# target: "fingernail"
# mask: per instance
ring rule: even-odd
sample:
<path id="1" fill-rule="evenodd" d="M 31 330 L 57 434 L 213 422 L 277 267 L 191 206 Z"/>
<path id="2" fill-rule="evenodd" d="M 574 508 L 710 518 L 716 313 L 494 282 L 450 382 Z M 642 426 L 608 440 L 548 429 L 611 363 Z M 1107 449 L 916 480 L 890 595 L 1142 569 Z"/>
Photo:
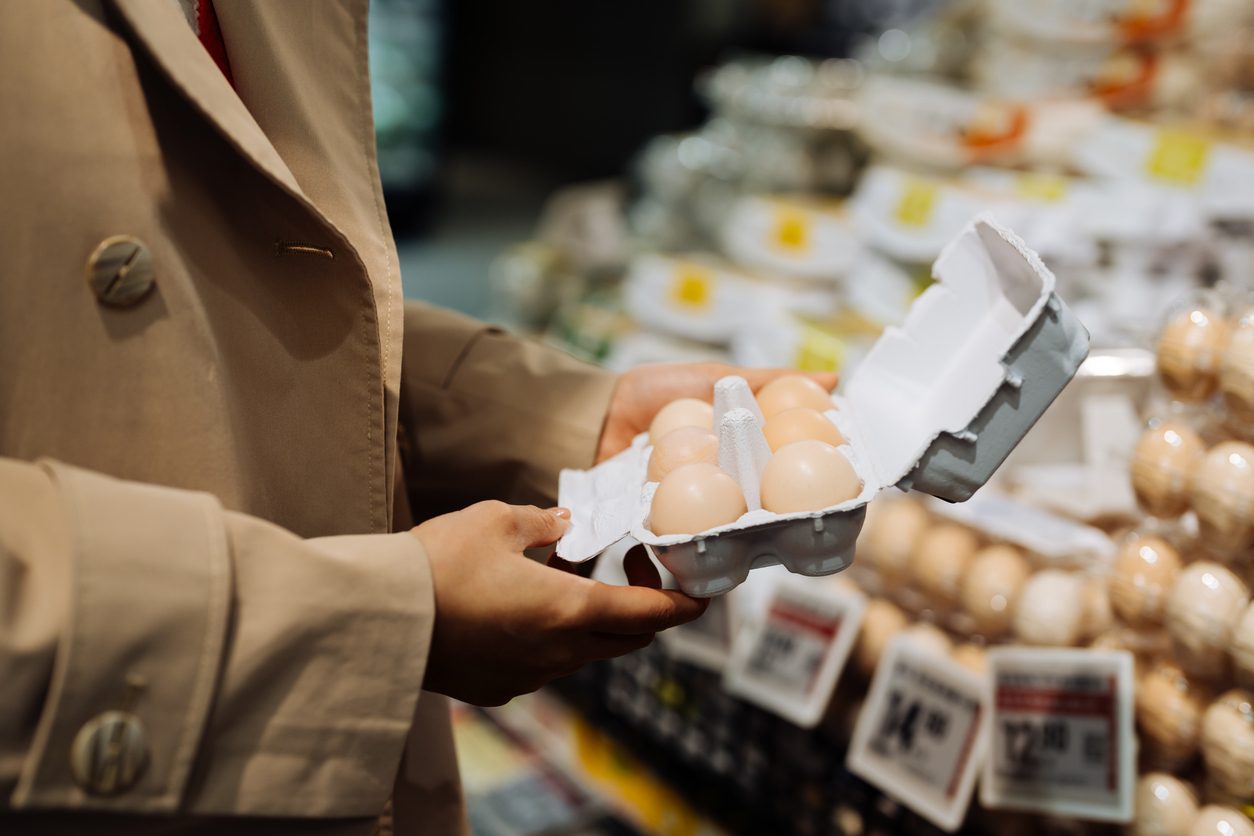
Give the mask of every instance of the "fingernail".
<path id="1" fill-rule="evenodd" d="M 547 510 L 552 514 L 560 519 L 567 520 L 571 519 L 571 512 L 569 509 L 561 507 L 556 507 Z"/>

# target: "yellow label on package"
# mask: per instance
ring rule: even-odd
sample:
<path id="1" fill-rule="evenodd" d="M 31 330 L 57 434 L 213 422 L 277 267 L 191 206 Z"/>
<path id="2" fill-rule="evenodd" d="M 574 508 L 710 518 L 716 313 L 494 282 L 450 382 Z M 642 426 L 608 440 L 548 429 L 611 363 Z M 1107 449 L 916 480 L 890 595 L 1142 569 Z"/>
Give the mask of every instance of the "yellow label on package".
<path id="1" fill-rule="evenodd" d="M 1067 183 L 1065 178 L 1053 175 L 1028 173 L 1018 177 L 1016 181 L 1016 189 L 1019 194 L 1028 198 L 1048 202 L 1056 202 L 1062 200 L 1066 193 Z"/>
<path id="2" fill-rule="evenodd" d="M 1178 185 L 1189 186 L 1195 185 L 1204 173 L 1208 160 L 1210 145 L 1205 139 L 1197 135 L 1178 131 L 1162 131 L 1158 135 L 1146 164 L 1147 173 L 1155 179 Z"/>
<path id="3" fill-rule="evenodd" d="M 791 207 L 780 206 L 775 209 L 772 236 L 773 243 L 780 249 L 794 253 L 799 253 L 808 250 L 810 243 L 810 219 L 805 212 Z"/>
<path id="4" fill-rule="evenodd" d="M 793 364 L 798 370 L 816 372 L 835 372 L 841 369 L 844 358 L 844 344 L 838 337 L 818 327 L 806 324 L 802 326 L 801 334 Z"/>
<path id="5" fill-rule="evenodd" d="M 896 219 L 901 225 L 909 227 L 923 227 L 930 223 L 935 207 L 939 189 L 935 184 L 916 178 L 907 178 L 894 214 Z"/>
<path id="6" fill-rule="evenodd" d="M 699 265 L 690 263 L 680 263 L 675 269 L 671 283 L 669 299 L 674 306 L 689 311 L 703 311 L 711 307 L 714 287 L 716 280 L 711 270 Z"/>

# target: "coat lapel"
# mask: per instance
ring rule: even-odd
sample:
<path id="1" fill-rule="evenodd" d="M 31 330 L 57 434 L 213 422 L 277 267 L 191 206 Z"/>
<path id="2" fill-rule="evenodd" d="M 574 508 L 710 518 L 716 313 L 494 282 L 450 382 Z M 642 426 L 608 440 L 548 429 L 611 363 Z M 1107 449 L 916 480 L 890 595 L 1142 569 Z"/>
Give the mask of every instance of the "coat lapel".
<path id="1" fill-rule="evenodd" d="M 190 28 L 176 3 L 165 0 L 159 3 L 148 0 L 110 0 L 125 23 L 170 80 L 218 130 L 261 171 L 284 188 L 301 197 L 305 197 L 291 171 Z"/>

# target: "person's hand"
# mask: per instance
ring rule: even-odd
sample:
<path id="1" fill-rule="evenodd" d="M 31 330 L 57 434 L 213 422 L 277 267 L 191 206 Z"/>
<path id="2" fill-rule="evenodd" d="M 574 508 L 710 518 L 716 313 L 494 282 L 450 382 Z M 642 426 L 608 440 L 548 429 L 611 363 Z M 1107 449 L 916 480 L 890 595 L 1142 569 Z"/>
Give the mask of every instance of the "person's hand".
<path id="1" fill-rule="evenodd" d="M 709 401 L 715 381 L 729 375 L 739 375 L 745 378 L 754 392 L 777 377 L 802 373 L 792 369 L 761 369 L 743 368 L 721 363 L 661 364 L 644 365 L 630 370 L 621 375 L 613 393 L 598 447 L 597 462 L 601 461 L 627 448 L 636 435 L 647 430 L 657 412 L 672 400 L 689 396 Z M 833 373 L 808 373 L 810 377 L 829 391 L 835 388 L 839 378 Z"/>
<path id="2" fill-rule="evenodd" d="M 527 548 L 552 544 L 565 532 L 570 514 L 563 509 L 545 510 L 490 501 L 432 519 L 411 530 L 427 551 L 433 576 L 436 616 L 423 688 L 478 705 L 499 705 L 520 694 L 534 691 L 548 681 L 571 673 L 590 661 L 622 655 L 649 645 L 655 632 L 693 620 L 703 613 L 708 603 L 676 592 L 638 586 L 618 587 L 598 583 L 528 559 L 521 553 Z"/>

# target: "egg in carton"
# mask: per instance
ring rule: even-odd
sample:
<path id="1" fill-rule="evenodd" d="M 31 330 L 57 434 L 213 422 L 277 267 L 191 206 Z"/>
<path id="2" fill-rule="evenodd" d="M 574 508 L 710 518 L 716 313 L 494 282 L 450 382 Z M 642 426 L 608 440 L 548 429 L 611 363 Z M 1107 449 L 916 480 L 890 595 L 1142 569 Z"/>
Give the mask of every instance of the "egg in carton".
<path id="1" fill-rule="evenodd" d="M 720 438 L 719 466 L 738 481 L 748 510 L 735 521 L 693 534 L 658 535 L 650 526 L 650 508 L 657 485 L 646 480 L 651 448 L 647 434 L 637 437 L 627 450 L 591 469 L 562 471 L 559 488 L 560 503 L 572 510 L 572 525 L 557 546 L 558 555 L 571 562 L 586 561 L 628 536 L 646 546 L 688 594 L 705 597 L 724 593 L 742 582 L 752 568 L 779 564 L 800 575 L 828 575 L 850 565 L 869 501 L 887 486 L 919 490 L 954 503 L 964 501 L 982 486 L 1075 373 L 1088 352 L 1088 333 L 1054 292 L 1054 276 L 1014 233 L 984 215 L 973 220 L 946 248 L 933 267 L 937 282 L 919 297 L 902 327 L 887 329 L 826 412 L 848 442 L 839 447 L 863 484 L 856 497 L 820 510 L 778 514 L 761 509 L 760 479 L 771 455 L 762 432 L 762 416 L 745 381 L 727 378 L 715 385 L 714 426 Z"/>

